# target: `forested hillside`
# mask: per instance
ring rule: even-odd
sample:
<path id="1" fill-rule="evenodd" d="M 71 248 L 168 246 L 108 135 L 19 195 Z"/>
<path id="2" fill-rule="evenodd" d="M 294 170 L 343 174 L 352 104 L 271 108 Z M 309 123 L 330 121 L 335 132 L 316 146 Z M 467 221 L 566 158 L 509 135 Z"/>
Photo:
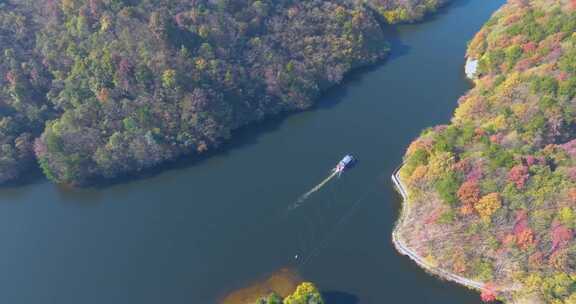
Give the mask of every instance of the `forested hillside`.
<path id="1" fill-rule="evenodd" d="M 234 129 L 273 114 L 309 108 L 323 90 L 341 81 L 345 73 L 356 67 L 372 63 L 385 57 L 388 49 L 376 9 L 385 16 L 396 9 L 402 10 L 401 17 L 387 18 L 392 23 L 422 16 L 423 12 L 439 5 L 437 1 L 374 1 L 369 3 L 349 0 L 210 1 L 126 0 L 1 0 L 0 5 L 0 143 L 0 182 L 16 179 L 37 161 L 48 178 L 59 183 L 80 184 L 99 178 L 108 178 L 140 170 L 183 155 L 201 153 L 217 146 L 229 138 Z"/>
<path id="2" fill-rule="evenodd" d="M 536 303 L 576 303 L 576 245 L 574 232 L 576 222 L 576 2 L 565 0 L 512 0 L 496 13 L 470 43 L 468 56 L 479 61 L 479 78 L 474 89 L 460 99 L 451 123 L 426 130 L 409 146 L 400 175 L 409 192 L 407 223 L 398 228 L 402 239 L 430 263 L 464 277 L 487 283 L 483 298 L 491 301 L 495 296 L 505 300 L 529 299 Z"/>
<path id="3" fill-rule="evenodd" d="M 322 90 L 340 81 L 344 73 L 355 67 L 373 62 L 383 57 L 387 50 L 380 28 L 364 7 L 336 1 L 275 1 L 263 2 L 241 1 L 220 1 L 213 5 L 211 1 L 142 1 L 133 6 L 95 1 L 65 1 L 59 6 L 49 8 L 49 26 L 40 32 L 38 47 L 55 77 L 50 94 L 52 103 L 64 112 L 60 118 L 49 123 L 37 144 L 36 153 L 45 172 L 51 179 L 66 183 L 86 180 L 93 176 L 113 177 L 121 173 L 148 167 L 191 151 L 202 152 L 218 145 L 229 137 L 231 131 L 245 124 L 279 112 L 309 108 Z"/>
<path id="4" fill-rule="evenodd" d="M 35 137 L 43 130 L 44 122 L 48 119 L 55 118 L 53 108 L 48 104 L 46 95 L 51 85 L 51 76 L 43 64 L 41 56 L 35 51 L 35 33 L 39 26 L 29 18 L 33 13 L 29 10 L 34 3 L 20 3 L 23 5 L 13 5 L 7 2 L 0 1 L 0 183 L 17 178 L 35 163 L 32 146 Z"/>

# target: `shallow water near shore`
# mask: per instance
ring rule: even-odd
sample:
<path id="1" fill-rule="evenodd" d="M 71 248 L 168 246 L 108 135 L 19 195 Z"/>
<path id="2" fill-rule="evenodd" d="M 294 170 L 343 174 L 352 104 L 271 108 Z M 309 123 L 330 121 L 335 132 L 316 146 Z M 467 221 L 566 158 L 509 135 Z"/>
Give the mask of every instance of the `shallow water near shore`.
<path id="1" fill-rule="evenodd" d="M 399 255 L 391 244 L 391 232 L 398 215 L 400 199 L 393 189 L 389 175 L 400 162 L 406 146 L 426 127 L 448 122 L 458 99 L 471 87 L 464 74 L 466 44 L 504 0 L 458 0 L 422 23 L 387 28 L 392 43 L 392 54 L 385 63 L 349 75 L 343 85 L 331 90 L 322 97 L 315 109 L 240 130 L 231 144 L 212 156 L 185 166 L 175 166 L 148 177 L 90 189 L 65 189 L 40 180 L 25 185 L 0 189 L 0 271 L 0 303 L 45 304 L 139 303 L 202 304 L 215 303 L 227 294 L 287 265 L 295 269 L 304 280 L 315 282 L 323 292 L 328 304 L 380 303 L 480 303 L 478 295 L 454 284 L 441 281 L 425 273 L 407 258 Z M 298 197 L 326 177 L 332 167 L 347 153 L 352 153 L 360 160 L 355 167 L 314 193 L 299 208 L 288 210 Z"/>
<path id="2" fill-rule="evenodd" d="M 265 277 L 251 283 L 247 286 L 234 291 L 226 295 L 222 300 L 218 301 L 219 304 L 252 304 L 256 303 L 258 299 L 272 293 L 276 293 L 282 297 L 286 297 L 295 291 L 299 283 L 301 283 L 302 279 L 295 269 L 288 268 L 283 268 Z"/>

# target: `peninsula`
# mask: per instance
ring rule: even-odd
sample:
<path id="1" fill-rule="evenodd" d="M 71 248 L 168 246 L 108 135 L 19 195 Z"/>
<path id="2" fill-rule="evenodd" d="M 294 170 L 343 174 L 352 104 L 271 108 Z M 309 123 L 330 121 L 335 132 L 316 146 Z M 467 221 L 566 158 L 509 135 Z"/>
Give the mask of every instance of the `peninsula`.
<path id="1" fill-rule="evenodd" d="M 529 303 L 576 303 L 576 275 L 574 231 L 576 222 L 576 1 L 513 0 L 497 11 L 470 43 L 467 56 L 472 61 L 477 61 L 475 87 L 460 99 L 450 124 L 428 128 L 409 146 L 402 166 L 397 176 L 397 185 L 404 197 L 403 213 L 394 233 L 394 240 L 399 250 L 433 273 L 445 278 L 482 291 L 482 298 L 487 301 L 498 299 L 508 302 Z"/>

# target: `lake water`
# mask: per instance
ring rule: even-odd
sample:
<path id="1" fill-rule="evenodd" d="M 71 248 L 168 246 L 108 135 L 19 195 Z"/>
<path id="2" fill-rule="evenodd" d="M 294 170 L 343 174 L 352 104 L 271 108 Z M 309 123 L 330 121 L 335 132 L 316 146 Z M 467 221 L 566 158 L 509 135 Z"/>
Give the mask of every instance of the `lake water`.
<path id="1" fill-rule="evenodd" d="M 73 190 L 60 188 L 41 179 L 27 185 L 0 189 L 0 303 L 35 304 L 167 303 L 174 304 L 214 304 L 228 292 L 284 267 L 294 268 L 305 279 L 315 282 L 325 292 L 329 304 L 378 303 L 480 303 L 478 295 L 454 284 L 442 282 L 426 274 L 407 258 L 397 254 L 391 243 L 391 232 L 399 210 L 399 200 L 390 181 L 391 172 L 400 162 L 406 146 L 426 127 L 448 121 L 459 97 L 470 88 L 463 71 L 466 44 L 504 0 L 460 0 L 420 24 L 399 26 L 387 29 L 393 48 L 391 58 L 381 65 L 351 74 L 343 85 L 327 93 L 314 110 L 271 121 L 240 131 L 232 143 L 211 156 L 191 163 L 183 161 L 138 179 L 92 189 Z M 357 166 L 313 195 L 295 210 L 288 210 L 298 197 L 324 178 L 345 153 L 354 153 L 360 160 Z"/>

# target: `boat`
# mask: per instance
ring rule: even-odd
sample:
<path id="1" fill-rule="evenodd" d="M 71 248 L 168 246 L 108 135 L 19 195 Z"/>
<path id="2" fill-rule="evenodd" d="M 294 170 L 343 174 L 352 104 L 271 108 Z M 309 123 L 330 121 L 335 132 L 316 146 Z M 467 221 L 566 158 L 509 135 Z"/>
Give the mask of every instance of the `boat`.
<path id="1" fill-rule="evenodd" d="M 336 173 L 340 176 L 344 171 L 352 166 L 356 161 L 355 157 L 349 154 L 343 157 L 333 170 Z"/>

